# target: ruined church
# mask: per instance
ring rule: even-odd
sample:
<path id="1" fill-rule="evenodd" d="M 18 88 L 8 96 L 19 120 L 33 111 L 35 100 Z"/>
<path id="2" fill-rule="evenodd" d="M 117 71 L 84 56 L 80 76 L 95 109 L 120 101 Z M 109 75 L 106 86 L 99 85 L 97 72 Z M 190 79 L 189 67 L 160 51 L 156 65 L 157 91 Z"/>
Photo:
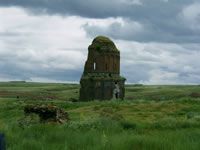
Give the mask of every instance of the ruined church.
<path id="1" fill-rule="evenodd" d="M 118 49 L 116 47 L 113 41 L 106 37 L 102 36 L 99 36 L 94 39 L 92 43 L 88 48 L 88 55 L 87 59 L 85 63 L 84 71 L 81 78 L 80 83 L 80 94 L 79 101 L 102 100 L 119 99 L 123 99 L 125 94 L 125 92 L 124 83 L 126 79 L 124 77 L 120 76 L 120 53 Z"/>

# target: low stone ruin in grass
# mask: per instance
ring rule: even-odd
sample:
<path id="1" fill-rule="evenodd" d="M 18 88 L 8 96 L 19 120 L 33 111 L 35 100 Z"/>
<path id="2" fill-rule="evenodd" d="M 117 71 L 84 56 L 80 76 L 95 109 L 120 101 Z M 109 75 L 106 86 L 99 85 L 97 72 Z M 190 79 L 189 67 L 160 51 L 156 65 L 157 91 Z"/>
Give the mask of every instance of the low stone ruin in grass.
<path id="1" fill-rule="evenodd" d="M 69 117 L 68 112 L 66 112 L 63 110 L 59 108 L 55 105 L 50 104 L 46 105 L 48 104 L 28 104 L 30 105 L 26 105 L 24 109 L 25 117 L 31 114 L 33 114 L 33 113 L 38 115 L 40 119 L 40 122 L 53 122 L 64 123 L 70 120 Z"/>
<path id="2" fill-rule="evenodd" d="M 189 94 L 190 97 L 199 98 L 200 97 L 200 93 L 192 92 L 194 93 Z"/>

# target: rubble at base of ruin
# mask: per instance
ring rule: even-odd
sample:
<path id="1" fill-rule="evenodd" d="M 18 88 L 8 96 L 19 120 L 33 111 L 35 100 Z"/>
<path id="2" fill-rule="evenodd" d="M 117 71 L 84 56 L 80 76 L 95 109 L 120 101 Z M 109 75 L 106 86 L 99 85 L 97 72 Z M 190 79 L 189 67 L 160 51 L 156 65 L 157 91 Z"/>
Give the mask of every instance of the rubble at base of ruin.
<path id="1" fill-rule="evenodd" d="M 119 99 L 123 99 L 124 97 L 125 92 L 124 83 L 126 79 L 124 77 L 120 76 L 120 53 L 113 42 L 109 38 L 101 36 L 99 36 L 94 39 L 92 43 L 88 48 L 88 57 L 85 63 L 84 71 L 80 81 L 80 94 L 79 101 L 102 100 Z"/>

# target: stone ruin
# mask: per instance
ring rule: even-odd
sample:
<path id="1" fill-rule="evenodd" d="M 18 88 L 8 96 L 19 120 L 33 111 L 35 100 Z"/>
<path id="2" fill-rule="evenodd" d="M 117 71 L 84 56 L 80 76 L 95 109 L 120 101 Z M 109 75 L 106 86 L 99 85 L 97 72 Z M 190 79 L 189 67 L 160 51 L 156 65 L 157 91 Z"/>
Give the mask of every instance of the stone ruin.
<path id="1" fill-rule="evenodd" d="M 66 122 L 70 120 L 69 117 L 68 112 L 63 111 L 63 110 L 58 108 L 54 105 L 50 104 L 46 105 L 44 104 L 40 105 L 42 104 L 28 104 L 30 105 L 26 105 L 24 109 L 25 116 L 27 116 L 34 113 L 35 114 L 39 115 L 40 119 L 40 122 L 45 122 L 49 121 L 54 122 L 62 123 Z"/>
<path id="2" fill-rule="evenodd" d="M 120 53 L 118 49 L 116 47 L 113 41 L 106 37 L 100 36 L 99 36 L 94 39 L 92 43 L 88 48 L 88 57 L 85 63 L 84 71 L 80 81 L 80 94 L 79 101 L 101 100 L 119 99 L 123 99 L 125 94 L 125 92 L 124 83 L 126 79 L 124 77 L 120 76 Z"/>
<path id="3" fill-rule="evenodd" d="M 189 96 L 195 98 L 199 98 L 200 97 L 200 93 L 192 92 L 193 93 L 189 94 Z"/>

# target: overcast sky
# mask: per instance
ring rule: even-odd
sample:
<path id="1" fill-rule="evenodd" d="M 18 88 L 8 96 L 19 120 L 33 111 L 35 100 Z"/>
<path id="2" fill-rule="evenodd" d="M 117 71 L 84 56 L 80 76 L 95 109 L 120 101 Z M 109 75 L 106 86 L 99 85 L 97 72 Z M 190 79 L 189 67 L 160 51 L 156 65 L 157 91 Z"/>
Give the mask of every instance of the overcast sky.
<path id="1" fill-rule="evenodd" d="M 0 0 L 0 81 L 7 81 L 22 80 L 36 82 L 79 82 L 87 56 L 88 48 L 94 38 L 99 35 L 107 36 L 112 39 L 121 53 L 121 75 L 128 79 L 125 83 L 156 84 L 200 84 L 200 1 L 198 0 Z"/>

